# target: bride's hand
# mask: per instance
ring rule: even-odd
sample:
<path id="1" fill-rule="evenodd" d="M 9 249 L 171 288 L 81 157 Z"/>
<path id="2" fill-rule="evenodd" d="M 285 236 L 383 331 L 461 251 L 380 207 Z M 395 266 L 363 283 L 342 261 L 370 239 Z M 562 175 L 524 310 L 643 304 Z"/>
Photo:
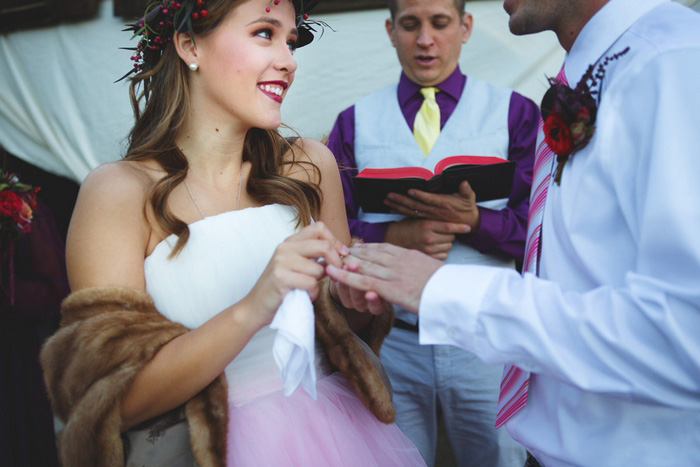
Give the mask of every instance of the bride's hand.
<path id="1" fill-rule="evenodd" d="M 338 240 L 322 222 L 317 222 L 302 229 L 288 238 L 278 246 L 268 264 L 252 290 L 244 299 L 250 306 L 252 314 L 251 318 L 259 321 L 260 327 L 270 323 L 287 292 L 294 289 L 306 290 L 314 301 L 318 294 L 318 282 L 325 274 L 324 265 L 333 265 L 337 267 L 343 267 L 341 257 L 347 255 L 350 249 Z"/>
<path id="2" fill-rule="evenodd" d="M 386 303 L 376 293 L 366 292 L 362 290 L 352 288 L 347 285 L 337 281 L 331 280 L 330 287 L 330 291 L 332 298 L 341 304 L 344 308 L 361 312 L 369 311 L 372 315 L 378 315 L 385 311 Z M 346 263 L 342 268 L 351 272 L 357 272 L 357 265 Z"/>

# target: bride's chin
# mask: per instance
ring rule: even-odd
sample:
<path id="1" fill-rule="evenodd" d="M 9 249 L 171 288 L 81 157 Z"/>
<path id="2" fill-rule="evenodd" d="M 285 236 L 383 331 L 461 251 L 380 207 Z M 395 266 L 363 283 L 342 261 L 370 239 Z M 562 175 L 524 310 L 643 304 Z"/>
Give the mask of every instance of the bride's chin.
<path id="1" fill-rule="evenodd" d="M 282 124 L 281 117 L 280 115 L 280 117 L 275 119 L 271 119 L 265 122 L 260 122 L 260 124 L 255 126 L 258 128 L 265 130 L 274 130 L 278 129 L 281 125 Z"/>

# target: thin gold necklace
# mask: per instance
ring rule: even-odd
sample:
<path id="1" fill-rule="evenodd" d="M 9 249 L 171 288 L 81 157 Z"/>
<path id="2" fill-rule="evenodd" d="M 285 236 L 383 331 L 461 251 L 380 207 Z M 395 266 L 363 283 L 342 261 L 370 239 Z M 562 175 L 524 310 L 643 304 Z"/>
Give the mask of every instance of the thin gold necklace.
<path id="1" fill-rule="evenodd" d="M 207 218 L 198 204 L 196 199 L 193 195 L 187 183 L 185 178 L 184 184 L 189 195 L 193 202 L 203 219 Z M 239 174 L 238 189 L 236 206 L 235 210 L 239 210 L 240 204 L 241 195 L 242 175 L 242 166 Z"/>

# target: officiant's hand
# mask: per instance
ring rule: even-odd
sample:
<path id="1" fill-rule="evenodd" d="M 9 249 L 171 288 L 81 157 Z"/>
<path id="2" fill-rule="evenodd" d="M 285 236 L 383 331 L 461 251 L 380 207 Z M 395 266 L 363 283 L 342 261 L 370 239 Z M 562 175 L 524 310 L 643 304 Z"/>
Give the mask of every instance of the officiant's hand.
<path id="1" fill-rule="evenodd" d="M 443 260 L 447 258 L 447 254 L 451 248 L 456 234 L 463 234 L 469 232 L 469 225 L 410 217 L 406 217 L 400 221 L 389 224 L 384 237 L 385 242 L 405 248 L 418 250 L 438 260 Z"/>
<path id="2" fill-rule="evenodd" d="M 331 264 L 326 266 L 326 273 L 334 280 L 344 284 L 354 289 L 366 291 L 367 297 L 371 299 L 378 295 L 385 300 L 401 307 L 417 315 L 421 295 L 428 280 L 443 263 L 415 250 L 410 250 L 384 243 L 382 244 L 365 244 L 352 248 L 349 256 L 343 259 L 346 264 L 354 264 L 354 268 L 339 268 Z"/>
<path id="3" fill-rule="evenodd" d="M 480 221 L 479 209 L 476 203 L 476 195 L 467 181 L 463 181 L 460 186 L 458 192 L 453 194 L 435 194 L 413 189 L 409 190 L 408 196 L 393 193 L 389 194 L 384 204 L 391 208 L 392 212 L 400 214 L 408 217 L 421 218 L 439 221 L 469 225 L 471 233 L 478 229 Z"/>

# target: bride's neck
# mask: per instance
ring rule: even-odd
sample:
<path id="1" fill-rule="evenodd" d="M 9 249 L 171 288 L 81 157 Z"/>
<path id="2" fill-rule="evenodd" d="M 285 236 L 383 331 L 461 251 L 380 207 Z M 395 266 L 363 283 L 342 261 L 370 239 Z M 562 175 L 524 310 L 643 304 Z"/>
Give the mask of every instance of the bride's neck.
<path id="1" fill-rule="evenodd" d="M 245 132 L 234 128 L 225 128 L 214 125 L 197 128 L 187 124 L 181 131 L 176 143 L 187 159 L 191 173 L 203 181 L 209 181 L 220 180 L 222 176 L 239 174 L 242 161 L 242 155 L 245 136 Z"/>

